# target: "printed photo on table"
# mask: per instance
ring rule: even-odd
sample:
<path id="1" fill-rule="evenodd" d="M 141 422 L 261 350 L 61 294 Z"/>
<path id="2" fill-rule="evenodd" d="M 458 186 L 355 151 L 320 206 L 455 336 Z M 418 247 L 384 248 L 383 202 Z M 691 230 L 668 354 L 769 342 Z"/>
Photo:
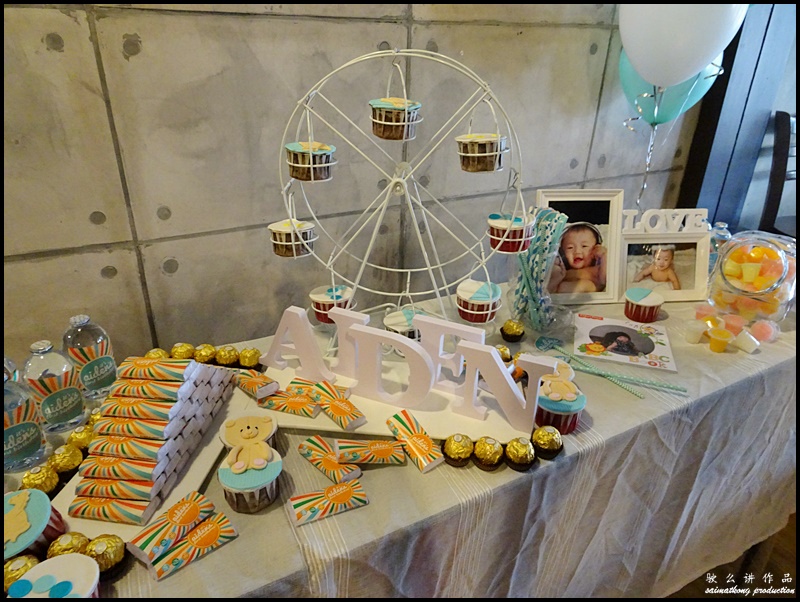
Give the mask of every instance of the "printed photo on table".
<path id="1" fill-rule="evenodd" d="M 560 238 L 557 253 L 553 256 L 546 288 L 555 304 L 607 303 L 617 301 L 619 296 L 620 240 L 620 230 L 623 194 L 623 190 L 540 190 L 537 194 L 537 207 L 548 207 L 566 215 L 568 219 Z"/>

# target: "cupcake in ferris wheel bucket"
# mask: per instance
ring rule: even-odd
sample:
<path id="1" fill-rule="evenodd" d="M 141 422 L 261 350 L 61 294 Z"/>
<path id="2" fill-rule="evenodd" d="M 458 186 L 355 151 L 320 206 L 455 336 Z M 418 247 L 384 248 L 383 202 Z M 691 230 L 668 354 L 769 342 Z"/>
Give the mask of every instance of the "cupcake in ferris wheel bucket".
<path id="1" fill-rule="evenodd" d="M 469 133 L 456 137 L 461 169 L 468 172 L 494 172 L 503 170 L 503 155 L 511 150 L 507 147 L 507 138 L 494 133 Z"/>
<path id="2" fill-rule="evenodd" d="M 273 248 L 273 252 L 280 257 L 299 257 L 309 255 L 313 250 L 315 241 L 318 237 L 313 223 L 292 219 L 271 223 L 268 227 L 270 231 Z"/>
<path id="3" fill-rule="evenodd" d="M 331 167 L 337 163 L 333 158 L 333 154 L 336 150 L 335 146 L 315 141 L 309 142 L 303 141 L 289 143 L 285 145 L 286 158 L 291 178 L 303 181 L 324 181 L 332 179 Z"/>
<path id="4" fill-rule="evenodd" d="M 372 127 L 374 136 L 388 140 L 413 140 L 416 136 L 416 125 L 423 120 L 419 113 L 422 103 L 394 96 L 370 100 Z"/>
<path id="5" fill-rule="evenodd" d="M 349 309 L 356 307 L 352 302 L 353 289 L 345 285 L 337 285 L 335 286 L 321 286 L 314 289 L 308 294 L 310 298 L 315 317 L 320 323 L 333 324 L 334 322 L 327 314 L 334 307 Z"/>
<path id="6" fill-rule="evenodd" d="M 415 315 L 426 315 L 420 310 L 407 308 L 388 313 L 384 318 L 384 326 L 387 331 L 393 332 L 414 340 L 420 341 L 420 333 L 413 324 L 413 319 Z"/>
<path id="7" fill-rule="evenodd" d="M 458 285 L 456 293 L 457 309 L 461 318 L 472 323 L 486 323 L 492 321 L 501 305 L 501 291 L 499 286 L 493 283 L 467 279 Z"/>
<path id="8" fill-rule="evenodd" d="M 492 213 L 487 217 L 488 233 L 491 247 L 501 253 L 515 254 L 526 251 L 530 246 L 534 232 L 534 221 L 527 216 L 523 217 L 513 217 L 509 214 Z"/>

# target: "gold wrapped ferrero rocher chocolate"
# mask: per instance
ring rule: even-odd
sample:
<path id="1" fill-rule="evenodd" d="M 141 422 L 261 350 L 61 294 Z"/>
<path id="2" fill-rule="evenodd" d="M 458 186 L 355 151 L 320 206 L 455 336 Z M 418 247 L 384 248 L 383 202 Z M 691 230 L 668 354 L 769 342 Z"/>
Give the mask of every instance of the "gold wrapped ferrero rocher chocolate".
<path id="1" fill-rule="evenodd" d="M 536 459 L 535 451 L 532 443 L 530 439 L 526 437 L 518 437 L 508 442 L 505 451 L 506 462 L 512 469 L 520 471 L 528 470 L 534 463 Z"/>
<path id="2" fill-rule="evenodd" d="M 19 579 L 32 568 L 40 563 L 36 556 L 29 554 L 15 556 L 4 563 L 4 591 L 7 593 L 10 586 Z"/>
<path id="3" fill-rule="evenodd" d="M 226 345 L 219 348 L 217 351 L 216 359 L 218 364 L 224 366 L 230 366 L 237 363 L 239 360 L 239 352 L 233 345 Z"/>
<path id="4" fill-rule="evenodd" d="M 79 449 L 84 457 L 87 455 L 89 444 L 94 436 L 92 426 L 87 424 L 78 427 L 68 436 L 67 443 L 74 446 Z M 98 411 L 98 417 L 102 414 Z"/>
<path id="5" fill-rule="evenodd" d="M 518 342 L 524 336 L 524 325 L 520 320 L 510 319 L 505 322 L 501 328 L 501 335 L 504 340 L 510 342 Z"/>
<path id="6" fill-rule="evenodd" d="M 51 542 L 47 550 L 46 556 L 48 559 L 60 555 L 74 553 L 85 553 L 90 540 L 86 535 L 76 532 L 67 532 Z"/>
<path id="7" fill-rule="evenodd" d="M 547 425 L 539 427 L 533 432 L 531 439 L 533 446 L 538 457 L 549 460 L 554 458 L 563 450 L 563 443 L 561 434 L 555 427 Z"/>
<path id="8" fill-rule="evenodd" d="M 467 436 L 463 434 L 455 434 L 448 437 L 444 442 L 442 447 L 442 451 L 446 462 L 453 466 L 465 466 L 468 462 L 473 451 L 474 445 L 471 439 Z"/>
<path id="9" fill-rule="evenodd" d="M 161 348 L 154 348 L 145 353 L 144 357 L 150 359 L 169 359 L 171 355 L 167 351 Z"/>
<path id="10" fill-rule="evenodd" d="M 204 363 L 208 363 L 214 360 L 217 353 L 217 350 L 215 346 L 208 344 L 202 344 L 195 349 L 194 354 L 194 358 L 197 362 Z"/>
<path id="11" fill-rule="evenodd" d="M 52 495 L 59 483 L 59 478 L 58 474 L 53 467 L 48 464 L 44 464 L 34 467 L 24 474 L 21 481 L 21 489 L 38 489 L 49 495 Z"/>
<path id="12" fill-rule="evenodd" d="M 483 470 L 492 471 L 496 469 L 501 463 L 503 455 L 503 447 L 497 440 L 491 437 L 481 437 L 474 444 L 473 458 L 476 465 Z"/>
<path id="13" fill-rule="evenodd" d="M 92 558 L 98 563 L 100 571 L 104 572 L 108 571 L 117 565 L 123 560 L 125 552 L 125 543 L 123 539 L 117 535 L 111 534 L 103 534 L 94 538 L 88 542 L 86 549 L 83 553 Z"/>
<path id="14" fill-rule="evenodd" d="M 92 409 L 87 420 L 86 425 L 92 430 L 94 426 L 102 417 L 102 411 L 101 407 L 97 407 Z"/>
<path id="15" fill-rule="evenodd" d="M 503 362 L 507 363 L 512 361 L 512 355 L 510 349 L 505 345 L 501 345 L 499 344 L 494 346 L 498 351 L 501 358 Z"/>
<path id="16" fill-rule="evenodd" d="M 239 354 L 239 362 L 243 368 L 256 368 L 259 364 L 262 353 L 259 349 L 251 348 L 245 348 Z"/>
<path id="17" fill-rule="evenodd" d="M 83 460 L 83 455 L 80 449 L 74 445 L 68 443 L 55 449 L 52 456 L 48 460 L 48 464 L 54 468 L 56 472 L 60 474 L 64 473 L 68 473 L 77 469 Z"/>
<path id="18" fill-rule="evenodd" d="M 170 354 L 172 358 L 177 359 L 194 359 L 195 349 L 193 345 L 186 343 L 176 343 L 172 348 Z"/>

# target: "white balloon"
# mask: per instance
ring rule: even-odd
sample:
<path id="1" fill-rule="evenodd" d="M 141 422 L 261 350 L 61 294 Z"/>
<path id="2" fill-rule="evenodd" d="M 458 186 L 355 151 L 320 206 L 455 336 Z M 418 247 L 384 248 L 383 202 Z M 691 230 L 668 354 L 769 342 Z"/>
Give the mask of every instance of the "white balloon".
<path id="1" fill-rule="evenodd" d="M 645 80 L 657 86 L 668 87 L 685 81 L 705 68 L 727 47 L 743 23 L 749 4 L 620 4 L 619 25 L 622 45 L 634 69 Z"/>

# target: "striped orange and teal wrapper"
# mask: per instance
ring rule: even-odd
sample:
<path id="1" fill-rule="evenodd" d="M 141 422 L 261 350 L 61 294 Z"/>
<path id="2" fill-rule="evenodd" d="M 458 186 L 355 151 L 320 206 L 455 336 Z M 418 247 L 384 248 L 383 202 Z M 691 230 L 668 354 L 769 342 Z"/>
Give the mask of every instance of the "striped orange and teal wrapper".
<path id="1" fill-rule="evenodd" d="M 110 340 L 107 339 L 87 347 L 67 347 L 65 351 L 69 357 L 77 366 L 82 367 L 94 360 L 106 356 L 113 356 L 113 350 Z"/>
<path id="2" fill-rule="evenodd" d="M 131 397 L 108 397 L 101 405 L 101 416 L 110 416 L 167 421 L 176 416 L 183 405 L 184 401 L 162 400 L 155 400 Z"/>
<path id="3" fill-rule="evenodd" d="M 323 412 L 341 428 L 346 431 L 353 431 L 366 422 L 366 418 L 360 410 L 346 398 L 342 397 L 337 397 L 331 398 L 323 396 L 319 402 L 320 407 Z"/>
<path id="4" fill-rule="evenodd" d="M 257 404 L 261 407 L 294 415 L 302 416 L 313 418 L 319 413 L 320 409 L 319 404 L 306 394 L 300 393 L 290 393 L 286 391 L 278 391 L 277 393 L 257 400 Z"/>
<path id="5" fill-rule="evenodd" d="M 117 379 L 113 384 L 109 392 L 110 395 L 116 397 L 132 397 L 152 399 L 177 400 L 179 397 L 179 392 L 185 383 L 182 381 L 164 381 L 141 379 Z"/>
<path id="6" fill-rule="evenodd" d="M 157 462 L 175 453 L 184 441 L 180 438 L 176 439 L 162 440 L 147 439 L 124 436 L 108 435 L 95 435 L 88 447 L 89 454 L 93 456 L 111 456 L 132 459 L 139 459 Z"/>
<path id="7" fill-rule="evenodd" d="M 405 444 L 405 452 L 418 469 L 424 473 L 432 469 L 445 459 L 440 448 L 435 445 L 424 429 L 413 415 L 405 409 L 386 420 L 387 424 L 396 438 Z"/>
<path id="8" fill-rule="evenodd" d="M 156 485 L 153 481 L 144 481 L 117 479 L 105 479 L 84 477 L 75 486 L 75 497 L 92 497 L 150 501 L 155 498 L 158 492 Z"/>
<path id="9" fill-rule="evenodd" d="M 164 440 L 168 439 L 170 434 L 167 428 L 170 423 L 169 421 L 151 420 L 144 420 L 132 418 L 115 417 L 102 416 L 95 424 L 93 428 L 95 435 L 113 435 L 160 440 Z"/>
<path id="10" fill-rule="evenodd" d="M 350 464 L 343 464 L 339 462 L 336 454 L 332 447 L 319 436 L 315 435 L 298 445 L 298 451 L 305 458 L 316 468 L 322 472 L 325 476 L 335 483 L 339 483 L 357 479 L 361 474 L 361 469 L 357 466 Z"/>
<path id="11" fill-rule="evenodd" d="M 356 440 L 336 439 L 334 443 L 334 449 L 339 462 L 350 463 L 384 464 L 403 465 L 407 461 L 403 443 L 399 441 L 377 440 Z"/>
<path id="12" fill-rule="evenodd" d="M 292 514 L 296 524 L 301 525 L 367 505 L 369 501 L 361 483 L 357 480 L 344 483 L 338 483 L 321 490 L 291 497 L 289 501 L 292 509 Z"/>
<path id="13" fill-rule="evenodd" d="M 191 359 L 162 359 L 131 356 L 122 361 L 118 367 L 117 374 L 119 379 L 139 379 L 161 381 L 175 381 L 182 382 L 186 380 L 185 376 L 188 365 L 195 361 Z"/>
<path id="14" fill-rule="evenodd" d="M 214 514 L 199 524 L 187 534 L 185 538 L 180 541 L 155 561 L 152 565 L 153 572 L 157 580 L 161 580 L 207 554 L 238 537 L 238 533 L 226 515 L 220 512 Z"/>
<path id="15" fill-rule="evenodd" d="M 140 525 L 147 522 L 160 501 L 156 499 L 151 501 L 133 500 L 122 500 L 110 498 L 90 497 L 76 497 L 69 506 L 68 514 L 72 517 L 127 524 Z"/>
<path id="16" fill-rule="evenodd" d="M 90 455 L 80 464 L 78 472 L 82 477 L 113 479 L 121 479 L 150 481 L 158 477 L 164 470 L 167 464 L 146 460 L 140 460 L 107 456 L 94 456 Z"/>
<path id="17" fill-rule="evenodd" d="M 136 557 L 148 563 L 161 556 L 178 542 L 185 538 L 190 531 L 212 514 L 215 508 L 213 503 L 200 492 L 194 491 L 189 493 L 160 515 L 126 544 L 127 549 Z"/>
<path id="18" fill-rule="evenodd" d="M 80 373 L 78 369 L 71 369 L 58 376 L 46 377 L 38 379 L 24 379 L 31 389 L 33 398 L 38 402 L 40 402 L 53 393 L 60 390 L 73 387 L 82 390 L 83 388 L 80 378 Z"/>
<path id="19" fill-rule="evenodd" d="M 266 395 L 270 395 L 278 391 L 279 385 L 277 381 L 261 373 L 257 373 L 256 375 L 252 376 L 244 374 L 239 374 L 236 379 L 237 386 L 251 397 L 258 400 Z"/>
<path id="20" fill-rule="evenodd" d="M 4 409 L 4 430 L 14 425 L 26 422 L 32 422 L 41 425 L 45 422 L 41 414 L 38 403 L 25 403 L 13 409 Z"/>
<path id="21" fill-rule="evenodd" d="M 319 401 L 320 391 L 316 389 L 317 381 L 300 378 L 294 378 L 285 389 L 287 392 L 294 393 L 305 393 L 312 397 L 315 401 Z M 333 385 L 338 391 L 340 396 L 349 398 L 350 392 L 349 388 L 340 386 Z"/>

